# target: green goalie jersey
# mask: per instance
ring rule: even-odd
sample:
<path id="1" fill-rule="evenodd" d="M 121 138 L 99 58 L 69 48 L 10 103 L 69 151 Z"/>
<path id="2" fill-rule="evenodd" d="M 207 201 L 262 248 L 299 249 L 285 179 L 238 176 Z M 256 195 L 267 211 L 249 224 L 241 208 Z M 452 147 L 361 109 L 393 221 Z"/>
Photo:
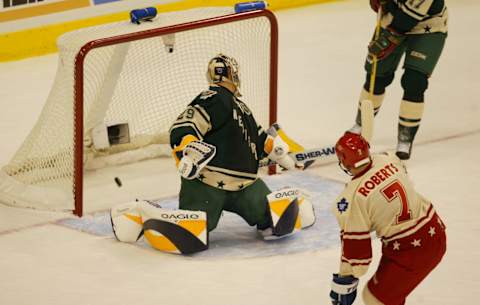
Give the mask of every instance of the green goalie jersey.
<path id="1" fill-rule="evenodd" d="M 220 86 L 210 86 L 209 90 L 204 91 L 196 97 L 178 117 L 170 129 L 170 143 L 172 148 L 180 144 L 184 136 L 191 135 L 216 147 L 216 155 L 202 171 L 198 179 L 211 186 L 221 189 L 233 191 L 241 190 L 254 182 L 257 178 L 259 160 L 265 157 L 264 144 L 267 136 L 261 126 L 257 124 L 251 111 L 247 105 L 234 96 L 230 91 Z"/>

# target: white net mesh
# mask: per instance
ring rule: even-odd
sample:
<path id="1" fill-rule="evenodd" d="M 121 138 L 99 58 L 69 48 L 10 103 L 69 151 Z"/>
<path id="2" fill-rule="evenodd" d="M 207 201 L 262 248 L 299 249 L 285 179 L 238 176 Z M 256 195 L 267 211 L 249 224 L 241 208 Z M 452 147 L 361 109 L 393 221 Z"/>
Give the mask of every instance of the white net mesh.
<path id="1" fill-rule="evenodd" d="M 263 125 L 269 124 L 270 71 L 270 37 L 271 27 L 269 19 L 261 16 L 253 18 L 184 31 L 169 35 L 160 36 L 116 44 L 91 50 L 85 58 L 84 69 L 84 164 L 86 169 L 121 163 L 134 162 L 147 157 L 154 157 L 161 153 L 169 153 L 168 142 L 168 129 L 176 117 L 199 92 L 208 88 L 205 75 L 208 61 L 219 52 L 236 58 L 240 66 L 243 99 L 253 110 L 258 121 Z M 185 11 L 161 14 L 152 22 L 146 22 L 139 25 L 123 22 L 87 28 L 65 34 L 58 39 L 59 55 L 58 69 L 54 84 L 40 117 L 30 134 L 8 165 L 4 166 L 0 174 L 0 202 L 16 205 L 52 209 L 73 209 L 74 111 L 74 79 L 75 58 L 81 47 L 92 40 L 123 35 L 151 29 L 224 15 L 232 13 L 232 8 L 203 8 Z M 95 143 L 94 132 L 98 126 L 110 125 L 127 122 L 130 143 L 100 148 Z"/>

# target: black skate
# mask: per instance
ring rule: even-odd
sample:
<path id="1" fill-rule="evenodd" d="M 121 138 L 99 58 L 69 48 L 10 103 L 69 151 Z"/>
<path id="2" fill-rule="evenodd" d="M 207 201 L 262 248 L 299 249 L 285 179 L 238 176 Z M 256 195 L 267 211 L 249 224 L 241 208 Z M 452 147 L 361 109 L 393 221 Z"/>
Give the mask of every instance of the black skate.
<path id="1" fill-rule="evenodd" d="M 399 159 L 404 160 L 409 160 L 410 158 L 412 147 L 412 142 L 399 142 L 398 141 L 396 154 Z"/>

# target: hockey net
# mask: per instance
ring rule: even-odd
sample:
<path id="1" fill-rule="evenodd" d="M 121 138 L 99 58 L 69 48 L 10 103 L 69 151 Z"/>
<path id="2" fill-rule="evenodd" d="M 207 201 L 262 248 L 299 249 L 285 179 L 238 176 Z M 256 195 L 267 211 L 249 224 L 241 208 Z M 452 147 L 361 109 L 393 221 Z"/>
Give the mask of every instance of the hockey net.
<path id="1" fill-rule="evenodd" d="M 240 66 L 241 88 L 242 98 L 253 110 L 259 123 L 267 127 L 276 120 L 277 27 L 274 15 L 267 10 L 233 14 L 232 8 L 201 8 L 183 11 L 160 14 L 152 21 L 137 25 L 126 21 L 82 29 L 64 34 L 58 39 L 59 59 L 55 81 L 39 118 L 31 132 L 9 163 L 0 170 L 0 201 L 10 205 L 52 210 L 73 210 L 78 216 L 83 214 L 83 185 L 84 171 L 157 157 L 161 155 L 171 155 L 168 143 L 168 130 L 176 117 L 196 95 L 208 86 L 205 75 L 208 61 L 219 52 L 236 58 Z"/>

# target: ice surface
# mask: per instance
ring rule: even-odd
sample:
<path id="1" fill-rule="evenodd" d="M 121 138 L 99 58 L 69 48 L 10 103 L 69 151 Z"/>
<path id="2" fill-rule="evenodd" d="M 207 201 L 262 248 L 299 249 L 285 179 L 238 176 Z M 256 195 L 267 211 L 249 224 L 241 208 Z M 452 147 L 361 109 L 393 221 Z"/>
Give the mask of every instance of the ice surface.
<path id="1" fill-rule="evenodd" d="M 297 183 L 322 195 L 316 203 L 320 213 L 315 227 L 277 245 L 266 244 L 255 239 L 255 232 L 234 215 L 226 215 L 212 236 L 212 251 L 197 256 L 187 257 L 163 254 L 148 247 L 118 243 L 112 238 L 105 211 L 109 205 L 137 198 L 139 192 L 149 198 L 165 198 L 173 201 L 179 184 L 171 163 L 149 161 L 135 168 L 127 166 L 90 173 L 86 196 L 87 206 L 86 228 L 78 228 L 79 221 L 69 214 L 17 209 L 0 205 L 0 305 L 158 304 L 165 305 L 201 304 L 209 305 L 330 304 L 328 296 L 331 273 L 336 271 L 339 259 L 336 227 L 326 208 L 347 177 L 333 164 L 309 169 L 307 173 L 286 174 L 267 179 L 272 186 Z M 478 216 L 479 212 L 480 150 L 480 73 L 480 36 L 474 34 L 480 3 L 470 0 L 447 1 L 450 11 L 450 31 L 444 53 L 430 81 L 424 117 L 408 168 L 419 192 L 431 199 L 447 226 L 448 244 L 447 254 L 437 269 L 408 297 L 407 304 L 437 305 L 470 304 L 477 299 L 480 249 Z M 278 12 L 280 30 L 279 121 L 288 134 L 308 147 L 319 147 L 334 142 L 343 131 L 352 125 L 358 96 L 364 78 L 363 63 L 367 42 L 373 30 L 375 16 L 365 1 L 348 0 Z M 32 127 L 47 95 L 56 69 L 56 55 L 0 64 L 0 164 L 6 164 Z M 376 150 L 393 148 L 396 143 L 396 128 L 401 90 L 399 80 L 402 74 L 398 73 L 375 123 L 373 146 Z M 374 261 L 367 276 L 361 280 L 361 287 L 374 272 L 380 253 L 380 242 L 374 242 Z M 119 189 L 112 180 L 117 176 L 122 178 L 123 186 Z M 93 233 L 87 226 L 94 224 Z"/>
<path id="2" fill-rule="evenodd" d="M 260 239 L 254 227 L 249 227 L 243 219 L 233 213 L 225 212 L 217 228 L 209 236 L 209 250 L 191 256 L 198 259 L 207 258 L 243 258 L 289 254 L 330 248 L 339 244 L 338 224 L 330 210 L 331 203 L 342 189 L 341 183 L 307 173 L 294 173 L 268 177 L 264 178 L 272 191 L 287 186 L 295 186 L 307 191 L 314 206 L 317 221 L 315 225 L 297 234 L 279 241 L 272 241 L 266 242 Z M 100 236 L 114 238 L 111 227 L 108 211 L 99 211 L 81 218 L 70 218 L 59 221 L 56 223 L 81 231 Z M 178 205 L 178 196 L 161 199 L 157 201 L 163 208 L 177 209 Z M 145 247 L 145 242 L 139 242 L 140 246 Z"/>

